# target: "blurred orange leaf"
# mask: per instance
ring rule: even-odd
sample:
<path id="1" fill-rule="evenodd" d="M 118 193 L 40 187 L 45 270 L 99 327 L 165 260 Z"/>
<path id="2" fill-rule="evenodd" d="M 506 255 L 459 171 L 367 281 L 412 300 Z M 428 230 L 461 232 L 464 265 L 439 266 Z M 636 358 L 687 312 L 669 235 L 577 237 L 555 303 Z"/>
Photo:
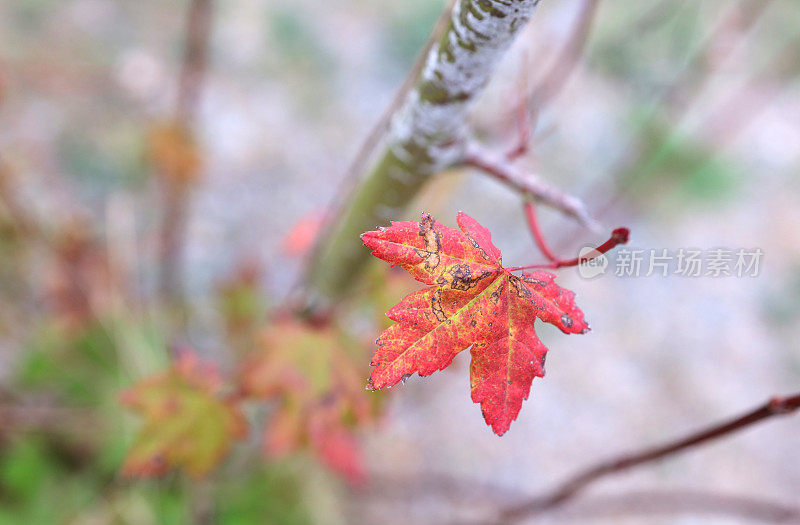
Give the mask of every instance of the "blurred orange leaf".
<path id="1" fill-rule="evenodd" d="M 227 452 L 232 442 L 246 434 L 246 421 L 237 406 L 221 397 L 221 380 L 214 367 L 204 363 L 192 352 L 183 352 L 167 371 L 145 379 L 120 395 L 123 403 L 143 416 L 145 421 L 136 438 L 123 467 L 123 473 L 136 476 L 156 476 L 180 466 L 194 476 L 201 476 L 217 465 Z"/>
<path id="2" fill-rule="evenodd" d="M 148 133 L 147 141 L 149 157 L 155 169 L 165 181 L 179 186 L 189 184 L 196 180 L 202 165 L 202 160 L 198 145 L 191 130 L 177 122 L 166 122 L 152 126 Z"/>

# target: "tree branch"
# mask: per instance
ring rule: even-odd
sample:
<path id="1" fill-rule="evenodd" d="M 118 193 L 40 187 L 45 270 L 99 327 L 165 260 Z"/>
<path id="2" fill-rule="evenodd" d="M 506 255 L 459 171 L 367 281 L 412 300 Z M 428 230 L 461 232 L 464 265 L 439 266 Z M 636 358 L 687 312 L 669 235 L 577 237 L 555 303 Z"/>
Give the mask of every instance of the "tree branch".
<path id="1" fill-rule="evenodd" d="M 797 522 L 800 518 L 800 507 L 765 498 L 747 495 L 725 494 L 703 490 L 669 488 L 641 490 L 618 494 L 603 494 L 572 501 L 548 514 L 548 518 L 555 521 L 661 515 L 666 516 L 686 515 L 699 516 L 707 515 L 733 517 L 775 523 Z M 355 495 L 363 498 L 396 501 L 417 501 L 421 496 L 428 497 L 434 495 L 452 508 L 450 515 L 458 510 L 460 516 L 485 515 L 500 502 L 519 500 L 523 497 L 518 490 L 498 485 L 489 484 L 476 479 L 466 479 L 434 472 L 418 472 L 412 475 L 400 476 L 377 474 L 370 475 L 370 483 L 356 491 Z M 465 518 L 452 517 L 455 523 L 467 523 Z"/>
<path id="2" fill-rule="evenodd" d="M 600 0 L 583 0 L 569 36 L 547 70 L 539 79 L 532 89 L 524 94 L 518 108 L 517 123 L 519 132 L 516 143 L 506 154 L 509 160 L 513 160 L 525 154 L 529 149 L 531 121 L 537 121 L 536 117 L 541 111 L 565 86 L 582 56 L 596 15 Z M 523 85 L 527 83 L 527 78 L 523 77 Z M 523 73 L 528 69 L 523 64 Z"/>
<path id="3" fill-rule="evenodd" d="M 212 19 L 212 0 L 192 0 L 188 11 L 185 43 L 181 74 L 179 80 L 176 107 L 177 120 L 185 123 L 192 119 L 196 111 L 203 82 L 208 63 L 209 43 Z"/>
<path id="4" fill-rule="evenodd" d="M 747 495 L 737 495 L 721 494 L 707 491 L 663 489 L 659 490 L 636 491 L 624 494 L 604 495 L 583 499 L 566 506 L 555 514 L 556 519 L 590 519 L 595 520 L 605 517 L 633 516 L 638 515 L 651 518 L 655 515 L 674 516 L 679 514 L 728 516 L 743 519 L 774 523 L 800 522 L 800 507 L 762 498 L 757 498 Z"/>
<path id="5" fill-rule="evenodd" d="M 453 8 L 457 0 L 448 0 L 448 4 L 437 20 L 428 39 L 416 58 L 414 64 L 388 106 L 366 136 L 346 170 L 340 189 L 327 207 L 326 218 L 317 236 L 318 239 L 325 238 L 331 227 L 330 220 L 343 205 L 347 198 L 352 198 L 357 187 L 358 179 L 365 169 L 374 152 L 390 128 L 392 118 L 402 105 L 421 74 L 431 49 L 437 43 L 448 26 Z M 318 241 L 307 254 L 304 261 L 305 274 L 311 264 L 319 255 L 321 246 Z"/>
<path id="6" fill-rule="evenodd" d="M 523 266 L 511 268 L 507 268 L 508 271 L 522 270 L 534 268 L 542 268 L 557 269 L 563 267 L 569 267 L 584 264 L 603 255 L 620 244 L 624 244 L 628 242 L 629 238 L 629 229 L 622 227 L 613 230 L 608 240 L 603 243 L 592 250 L 572 259 L 562 259 L 556 256 L 549 246 L 544 237 L 539 226 L 533 202 L 525 202 L 524 209 L 531 233 L 537 246 L 549 261 L 549 263 Z"/>
<path id="7" fill-rule="evenodd" d="M 469 144 L 465 157 L 466 164 L 477 168 L 521 194 L 524 198 L 542 203 L 554 208 L 575 219 L 585 226 L 593 231 L 598 231 L 601 227 L 591 216 L 581 200 L 563 191 L 540 180 L 533 175 L 525 172 L 517 167 L 504 156 L 498 154 L 473 142 Z"/>
<path id="8" fill-rule="evenodd" d="M 305 307 L 309 313 L 323 309 L 344 296 L 368 257 L 368 252 L 362 249 L 359 239 L 361 233 L 398 216 L 423 187 L 432 175 L 462 162 L 466 141 L 465 125 L 466 117 L 477 95 L 482 92 L 497 64 L 523 26 L 527 23 L 539 0 L 457 0 L 448 24 L 441 37 L 428 54 L 425 66 L 401 107 L 393 117 L 385 151 L 372 170 L 335 217 L 328 236 L 321 238 L 318 254 L 311 263 L 306 274 Z"/>
<path id="9" fill-rule="evenodd" d="M 788 414 L 800 409 L 800 393 L 787 397 L 774 397 L 763 405 L 739 417 L 713 426 L 707 429 L 663 445 L 616 457 L 579 472 L 550 492 L 521 504 L 510 507 L 500 512 L 497 519 L 502 522 L 516 520 L 554 508 L 573 498 L 598 479 L 614 474 L 623 472 L 640 465 L 656 461 L 692 447 L 729 435 L 773 416 Z"/>

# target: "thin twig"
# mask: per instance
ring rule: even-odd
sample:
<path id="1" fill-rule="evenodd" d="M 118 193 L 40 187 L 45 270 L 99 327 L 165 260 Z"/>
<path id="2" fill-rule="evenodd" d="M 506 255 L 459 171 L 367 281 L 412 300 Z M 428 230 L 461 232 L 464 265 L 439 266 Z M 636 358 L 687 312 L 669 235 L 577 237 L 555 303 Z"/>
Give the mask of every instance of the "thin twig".
<path id="1" fill-rule="evenodd" d="M 433 46 L 441 37 L 451 19 L 451 14 L 456 0 L 449 0 L 448 4 L 438 18 L 423 48 L 419 51 L 409 72 L 387 108 L 386 108 L 372 128 L 347 169 L 342 187 L 347 188 L 349 193 L 366 167 L 371 155 L 384 137 L 391 124 L 392 118 L 403 103 L 416 82 L 428 58 L 429 53 Z"/>
<path id="2" fill-rule="evenodd" d="M 520 86 L 518 96 L 516 114 L 516 123 L 517 133 L 516 142 L 506 153 L 506 158 L 513 161 L 527 153 L 530 147 L 531 128 L 536 126 L 538 119 L 538 111 L 535 107 L 531 107 L 529 90 L 527 86 L 529 73 L 528 74 L 529 64 L 527 53 L 523 53 L 522 63 L 519 77 L 519 82 Z"/>
<path id="3" fill-rule="evenodd" d="M 686 67 L 655 102 L 650 112 L 651 121 L 662 117 L 673 129 L 677 129 L 680 122 L 698 102 L 704 88 L 715 71 L 713 64 L 722 62 L 728 58 L 741 43 L 749 30 L 755 26 L 773 0 L 740 0 L 717 16 L 718 23 L 704 36 L 702 43 L 689 59 Z M 590 187 L 586 194 L 601 195 L 609 185 L 609 180 L 615 180 L 614 189 L 605 199 L 603 204 L 595 207 L 596 214 L 601 217 L 616 206 L 624 194 L 631 194 L 631 186 L 624 177 L 634 166 L 643 169 L 647 168 L 648 155 L 652 155 L 652 148 L 643 148 L 641 142 L 635 142 L 621 154 L 618 161 L 608 171 L 609 175 Z M 742 111 L 737 106 L 735 122 L 725 129 L 725 139 L 737 134 L 754 115 L 752 111 Z M 575 235 L 569 231 L 563 238 L 569 239 Z M 730 36 L 735 30 L 735 37 Z M 714 54 L 714 60 L 709 59 Z"/>
<path id="4" fill-rule="evenodd" d="M 195 116 L 208 63 L 209 46 L 212 18 L 212 0 L 192 0 L 188 12 L 185 46 L 182 67 L 179 80 L 176 104 L 176 111 L 177 119 L 183 123 L 187 123 Z"/>
<path id="5" fill-rule="evenodd" d="M 564 267 L 570 267 L 586 263 L 606 253 L 620 244 L 626 244 L 629 239 L 629 229 L 622 227 L 613 230 L 609 239 L 602 244 L 590 251 L 578 257 L 570 259 L 562 259 L 556 256 L 549 246 L 544 237 L 539 226 L 535 210 L 535 205 L 531 202 L 525 202 L 524 209 L 531 233 L 537 246 L 551 263 L 522 266 L 506 269 L 509 271 L 514 271 L 535 268 L 543 268 L 556 269 Z"/>
<path id="6" fill-rule="evenodd" d="M 650 518 L 655 515 L 672 516 L 680 514 L 696 516 L 703 515 L 726 516 L 771 523 L 797 523 L 800 519 L 800 507 L 749 495 L 734 495 L 695 490 L 640 490 L 624 494 L 604 495 L 583 499 L 566 506 L 553 515 L 557 519 L 596 519 L 638 515 Z"/>
<path id="7" fill-rule="evenodd" d="M 779 415 L 788 414 L 800 409 L 800 393 L 787 397 L 774 397 L 763 405 L 741 416 L 671 442 L 666 444 L 623 455 L 600 463 L 587 469 L 580 471 L 550 492 L 521 504 L 510 507 L 500 512 L 498 516 L 500 522 L 516 520 L 554 508 L 573 498 L 597 480 L 606 476 L 623 472 L 637 466 L 655 461 L 712 440 L 728 436 L 763 420 Z"/>
<path id="8" fill-rule="evenodd" d="M 182 280 L 180 276 L 181 255 L 188 209 L 189 205 L 187 192 L 176 184 L 171 184 L 167 182 L 163 189 L 162 199 L 164 203 L 161 233 L 160 287 L 163 298 L 172 304 L 179 304 L 183 293 Z"/>
<path id="9" fill-rule="evenodd" d="M 572 520 L 659 515 L 665 516 L 686 515 L 700 516 L 707 515 L 735 517 L 772 523 L 797 522 L 800 518 L 800 507 L 761 497 L 754 497 L 750 495 L 724 494 L 705 490 L 683 489 L 650 489 L 618 494 L 604 494 L 573 501 L 547 515 L 552 520 Z M 396 476 L 381 474 L 371 474 L 369 483 L 354 494 L 367 500 L 416 501 L 421 497 L 434 495 L 453 508 L 452 513 L 457 509 L 464 518 L 452 518 L 457 523 L 474 523 L 466 520 L 466 516 L 486 515 L 500 502 L 508 502 L 521 499 L 522 495 L 518 489 L 490 484 L 478 479 L 467 479 L 434 472 L 420 472 L 412 475 Z"/>
<path id="10" fill-rule="evenodd" d="M 733 91 L 725 100 L 721 101 L 711 114 L 702 125 L 706 132 L 706 136 L 713 137 L 714 142 L 720 150 L 731 144 L 780 95 L 771 89 L 761 97 L 753 97 L 753 93 L 772 76 L 790 70 L 797 72 L 800 55 L 800 33 L 788 41 L 776 51 L 765 66 L 739 88 Z"/>
<path id="11" fill-rule="evenodd" d="M 600 0 L 583 0 L 576 20 L 572 27 L 572 31 L 562 48 L 556 55 L 547 71 L 541 76 L 539 81 L 531 90 L 523 89 L 526 93 L 518 107 L 517 116 L 518 137 L 516 143 L 506 154 L 509 160 L 513 160 L 527 153 L 529 148 L 531 131 L 531 123 L 537 121 L 536 117 L 547 104 L 563 89 L 583 55 Z M 527 57 L 523 57 L 523 86 L 527 79 Z"/>
<path id="12" fill-rule="evenodd" d="M 714 63 L 724 62 L 735 50 L 740 39 L 754 26 L 774 0 L 742 0 L 723 14 L 718 22 L 704 39 L 703 43 L 692 57 L 677 80 L 671 84 L 657 106 L 669 109 L 671 118 L 673 122 L 683 118 L 694 104 L 715 70 Z M 738 38 L 730 38 L 733 32 Z M 688 91 L 691 96 L 684 96 Z"/>
<path id="13" fill-rule="evenodd" d="M 371 473 L 369 477 L 369 483 L 360 488 L 360 494 L 372 498 L 413 499 L 421 494 L 435 494 L 455 504 L 461 504 L 466 500 L 475 503 L 495 506 L 500 502 L 509 502 L 517 501 L 524 497 L 524 493 L 516 489 L 475 479 L 454 476 L 446 473 L 429 471 L 424 471 L 406 475 L 382 473 Z"/>
<path id="14" fill-rule="evenodd" d="M 545 239 L 540 229 L 537 216 L 535 212 L 535 206 L 530 202 L 526 202 L 524 205 L 524 210 L 531 233 L 537 246 L 546 258 L 552 262 L 556 262 L 560 259 L 553 253 Z"/>
<path id="15" fill-rule="evenodd" d="M 583 0 L 571 34 L 547 71 L 526 97 L 526 102 L 520 105 L 517 116 L 518 135 L 516 144 L 505 155 L 503 160 L 487 149 L 481 147 L 475 143 L 468 145 L 466 156 L 467 163 L 486 172 L 522 193 L 524 197 L 541 201 L 575 218 L 583 225 L 593 230 L 599 230 L 599 225 L 590 215 L 581 201 L 516 169 L 512 162 L 517 158 L 528 152 L 530 137 L 531 115 L 536 114 L 561 91 L 571 75 L 583 54 L 600 0 Z M 554 263 L 557 258 L 544 247 L 543 252 Z M 537 244 L 545 247 L 537 238 Z"/>
<path id="16" fill-rule="evenodd" d="M 600 230 L 599 224 L 591 217 L 582 201 L 575 197 L 566 193 L 559 189 L 540 180 L 531 174 L 523 171 L 517 167 L 504 156 L 499 155 L 494 152 L 475 143 L 470 143 L 467 147 L 465 158 L 465 163 L 481 170 L 486 174 L 505 184 L 520 193 L 524 198 L 540 202 L 560 211 L 569 216 L 574 218 L 586 227 L 594 231 Z"/>
<path id="17" fill-rule="evenodd" d="M 179 77 L 175 111 L 175 120 L 177 125 L 188 131 L 196 113 L 203 82 L 207 68 L 212 15 L 212 0 L 192 0 L 188 12 L 184 53 L 181 72 Z M 163 202 L 163 214 L 161 230 L 160 274 L 160 287 L 163 297 L 173 304 L 179 304 L 183 293 L 181 273 L 182 263 L 181 259 L 190 202 L 187 184 L 165 179 Z"/>
<path id="18" fill-rule="evenodd" d="M 554 60 L 551 66 L 541 78 L 540 82 L 534 87 L 529 96 L 529 107 L 538 109 L 548 104 L 557 94 L 561 92 L 574 71 L 584 52 L 600 0 L 583 0 L 576 20 L 572 26 L 572 31 L 569 37 Z"/>

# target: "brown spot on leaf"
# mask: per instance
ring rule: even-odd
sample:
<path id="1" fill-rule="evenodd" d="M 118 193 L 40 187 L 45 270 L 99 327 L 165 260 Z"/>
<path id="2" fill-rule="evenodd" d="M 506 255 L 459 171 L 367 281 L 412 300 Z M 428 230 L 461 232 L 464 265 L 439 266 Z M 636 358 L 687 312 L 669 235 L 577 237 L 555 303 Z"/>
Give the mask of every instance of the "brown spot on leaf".
<path id="1" fill-rule="evenodd" d="M 441 243 L 442 233 L 436 230 L 434 226 L 435 222 L 432 216 L 428 214 L 424 214 L 419 224 L 419 236 L 423 239 L 425 246 L 425 250 L 416 250 L 417 255 L 423 258 L 425 266 L 427 270 L 432 270 L 439 266 L 440 261 Z"/>
<path id="2" fill-rule="evenodd" d="M 481 280 L 492 275 L 494 272 L 485 271 L 473 276 L 472 270 L 468 264 L 458 264 L 449 268 L 437 281 L 441 284 L 449 284 L 453 289 L 466 291 L 472 288 Z"/>
<path id="3" fill-rule="evenodd" d="M 444 322 L 447 318 L 443 310 L 441 302 L 441 289 L 437 288 L 434 292 L 431 299 L 431 303 L 432 309 L 436 318 L 440 322 Z"/>
<path id="4" fill-rule="evenodd" d="M 513 275 L 510 275 L 508 281 L 510 286 L 513 293 L 519 297 L 527 300 L 531 300 L 532 294 L 530 290 L 525 286 L 524 286 L 519 278 Z"/>
<path id="5" fill-rule="evenodd" d="M 494 262 L 485 251 L 484 249 L 480 247 L 479 243 L 469 234 L 465 233 L 466 236 L 472 246 L 478 250 L 483 258 L 488 262 Z"/>
<path id="6" fill-rule="evenodd" d="M 496 288 L 492 293 L 490 297 L 491 302 L 496 305 L 499 304 L 501 298 L 504 291 L 504 287 L 502 284 Z"/>

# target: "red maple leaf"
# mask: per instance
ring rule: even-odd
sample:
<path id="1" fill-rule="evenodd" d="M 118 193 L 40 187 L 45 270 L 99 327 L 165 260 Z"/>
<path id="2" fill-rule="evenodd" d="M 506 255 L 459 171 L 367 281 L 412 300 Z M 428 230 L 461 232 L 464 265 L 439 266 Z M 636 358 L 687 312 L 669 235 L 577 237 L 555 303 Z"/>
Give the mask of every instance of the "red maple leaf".
<path id="1" fill-rule="evenodd" d="M 527 399 L 533 378 L 543 376 L 546 348 L 536 335 L 534 325 L 536 318 L 554 325 L 566 333 L 586 333 L 589 329 L 582 312 L 574 303 L 574 293 L 557 285 L 552 274 L 541 270 L 514 275 L 511 269 L 503 268 L 500 250 L 492 244 L 490 232 L 467 214 L 459 213 L 457 219 L 460 231 L 442 225 L 425 213 L 420 221 L 393 222 L 391 227 L 363 233 L 362 239 L 373 255 L 407 270 L 415 279 L 431 286 L 412 293 L 388 311 L 387 316 L 397 322 L 379 336 L 376 350 L 371 363 L 374 367 L 368 385 L 372 390 L 391 386 L 414 373 L 424 376 L 447 367 L 459 352 L 471 346 L 471 384 L 472 400 L 480 404 L 486 422 L 498 436 L 504 434 L 520 411 L 523 400 Z"/>
<path id="2" fill-rule="evenodd" d="M 254 350 L 243 364 L 240 379 L 242 391 L 246 396 L 277 401 L 274 414 L 266 423 L 262 448 L 268 457 L 279 458 L 306 447 L 314 451 L 324 463 L 354 484 L 361 483 L 367 479 L 356 430 L 371 420 L 373 408 L 360 383 L 360 373 L 348 355 L 337 331 L 329 326 L 313 326 L 288 318 L 275 320 L 259 339 Z"/>

